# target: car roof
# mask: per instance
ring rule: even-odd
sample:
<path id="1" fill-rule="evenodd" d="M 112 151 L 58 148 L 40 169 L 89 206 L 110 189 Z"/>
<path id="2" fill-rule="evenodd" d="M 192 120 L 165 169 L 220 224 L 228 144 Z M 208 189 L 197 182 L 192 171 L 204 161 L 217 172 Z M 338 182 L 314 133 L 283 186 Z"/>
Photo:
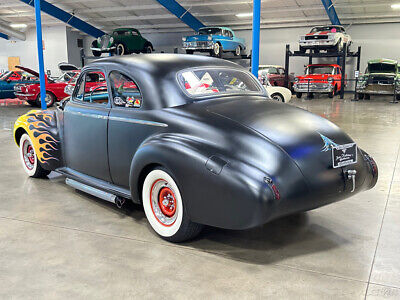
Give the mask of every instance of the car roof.
<path id="1" fill-rule="evenodd" d="M 260 65 L 259 68 L 283 68 L 283 66 L 277 65 Z"/>
<path id="2" fill-rule="evenodd" d="M 160 54 L 141 54 L 121 56 L 113 56 L 99 59 L 84 67 L 83 71 L 88 69 L 99 68 L 104 70 L 108 73 L 112 71 L 116 71 L 121 72 L 133 79 L 141 91 L 142 95 L 146 99 L 143 103 L 145 109 L 154 109 L 170 107 L 187 103 L 190 98 L 182 90 L 178 83 L 177 78 L 177 73 L 185 69 L 202 68 L 215 68 L 222 67 L 246 71 L 242 66 L 226 60 L 206 56 L 182 54 Z"/>
<path id="3" fill-rule="evenodd" d="M 200 31 L 200 29 L 211 28 L 217 28 L 227 30 L 232 31 L 232 29 L 228 27 L 216 26 L 207 26 L 199 28 Z"/>
<path id="4" fill-rule="evenodd" d="M 338 25 L 319 25 L 312 27 L 314 28 L 325 27 L 340 28 L 344 29 L 344 26 Z"/>
<path id="5" fill-rule="evenodd" d="M 136 28 L 128 27 L 124 27 L 120 28 L 116 28 L 112 31 L 121 31 L 134 30 L 138 30 Z"/>
<path id="6" fill-rule="evenodd" d="M 375 63 L 384 63 L 391 64 L 395 64 L 399 63 L 395 60 L 382 58 L 380 59 L 373 59 L 368 61 L 368 64 Z"/>
<path id="7" fill-rule="evenodd" d="M 313 66 L 321 66 L 326 67 L 331 66 L 336 67 L 340 67 L 340 65 L 334 64 L 311 64 L 306 67 Z"/>

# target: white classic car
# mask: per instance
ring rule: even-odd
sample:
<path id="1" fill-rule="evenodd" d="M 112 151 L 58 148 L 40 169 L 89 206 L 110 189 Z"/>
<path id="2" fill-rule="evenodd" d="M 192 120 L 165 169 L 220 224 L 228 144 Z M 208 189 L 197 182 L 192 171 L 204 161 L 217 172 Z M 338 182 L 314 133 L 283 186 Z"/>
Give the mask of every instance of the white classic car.
<path id="1" fill-rule="evenodd" d="M 301 36 L 299 42 L 300 48 L 300 52 L 304 52 L 308 49 L 312 49 L 317 51 L 321 50 L 325 50 L 334 52 L 338 52 L 342 51 L 345 43 L 347 42 L 348 50 L 352 41 L 351 36 L 347 34 L 343 26 L 333 25 L 328 25 L 326 26 L 319 26 L 313 27 L 309 33 L 304 36 Z"/>
<path id="2" fill-rule="evenodd" d="M 284 87 L 278 86 L 272 86 L 268 80 L 266 80 L 262 83 L 268 94 L 271 98 L 280 102 L 289 103 L 287 102 L 291 101 L 292 96 L 292 92 L 288 89 Z"/>

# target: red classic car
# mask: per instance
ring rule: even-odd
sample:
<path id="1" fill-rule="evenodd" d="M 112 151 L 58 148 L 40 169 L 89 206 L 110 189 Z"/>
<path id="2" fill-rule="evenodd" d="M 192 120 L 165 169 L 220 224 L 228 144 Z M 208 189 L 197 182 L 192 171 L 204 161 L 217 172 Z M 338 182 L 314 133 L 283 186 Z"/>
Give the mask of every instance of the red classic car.
<path id="1" fill-rule="evenodd" d="M 265 80 L 268 80 L 271 85 L 274 86 L 280 86 L 284 87 L 285 85 L 285 70 L 282 66 L 274 65 L 260 65 L 259 67 L 259 71 L 258 76 L 259 80 L 264 84 Z M 291 89 L 293 88 L 294 80 L 295 79 L 293 75 L 294 74 L 289 74 L 289 85 Z"/>
<path id="2" fill-rule="evenodd" d="M 335 64 L 313 64 L 307 66 L 305 70 L 305 75 L 296 77 L 294 87 L 293 87 L 296 94 L 297 98 L 301 98 L 303 93 L 308 93 L 312 97 L 313 93 L 328 93 L 329 98 L 333 98 L 336 93 L 341 90 L 342 86 L 341 82 L 342 78 L 342 70 L 340 66 Z"/>

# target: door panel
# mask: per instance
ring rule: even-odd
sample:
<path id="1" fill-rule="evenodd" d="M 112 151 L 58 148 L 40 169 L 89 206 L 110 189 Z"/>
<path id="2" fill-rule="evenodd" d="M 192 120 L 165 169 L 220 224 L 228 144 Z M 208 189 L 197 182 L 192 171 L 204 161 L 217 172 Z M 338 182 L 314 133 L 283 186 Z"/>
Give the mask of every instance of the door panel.
<path id="1" fill-rule="evenodd" d="M 92 106 L 85 104 L 71 101 L 65 106 L 64 115 L 64 131 L 65 153 L 66 163 L 67 167 L 102 180 L 111 181 L 109 172 L 107 148 L 107 131 L 109 108 Z"/>
<path id="2" fill-rule="evenodd" d="M 106 87 L 101 79 L 104 78 L 104 74 L 96 69 L 84 72 L 79 79 L 71 101 L 68 102 L 64 109 L 64 149 L 66 162 L 66 166 L 72 169 L 90 176 L 110 182 L 111 181 L 108 162 L 107 139 L 108 116 L 110 111 L 108 104 L 108 96 Z"/>

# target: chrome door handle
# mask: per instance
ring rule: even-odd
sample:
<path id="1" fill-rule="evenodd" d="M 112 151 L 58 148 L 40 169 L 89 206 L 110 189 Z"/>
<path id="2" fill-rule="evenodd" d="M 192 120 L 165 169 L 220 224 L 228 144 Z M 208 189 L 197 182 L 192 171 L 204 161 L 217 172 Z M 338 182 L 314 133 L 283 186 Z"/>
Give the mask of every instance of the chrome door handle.
<path id="1" fill-rule="evenodd" d="M 352 194 L 355 190 L 356 186 L 356 183 L 355 185 L 357 171 L 355 170 L 348 170 L 347 173 L 347 178 L 352 181 L 353 186 L 351 192 Z"/>

